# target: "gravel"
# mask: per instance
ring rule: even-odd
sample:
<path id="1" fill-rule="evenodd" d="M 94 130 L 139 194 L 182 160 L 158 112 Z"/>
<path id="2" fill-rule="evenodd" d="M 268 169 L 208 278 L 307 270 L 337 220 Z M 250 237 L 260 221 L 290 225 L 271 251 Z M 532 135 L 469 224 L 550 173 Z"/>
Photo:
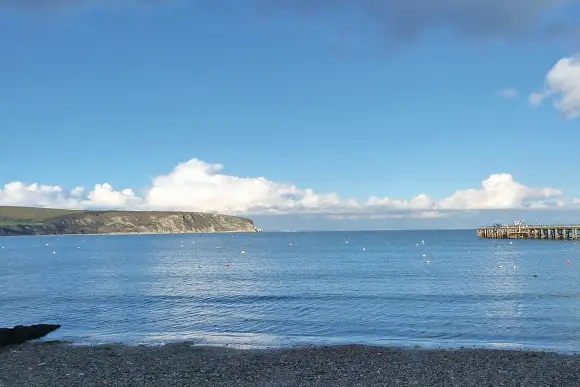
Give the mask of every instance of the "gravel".
<path id="1" fill-rule="evenodd" d="M 405 349 L 358 345 L 306 348 L 253 350 L 195 346 L 190 343 L 169 344 L 162 346 L 130 346 L 118 345 L 76 346 L 65 343 L 38 342 L 0 348 L 0 387 L 67 386 L 231 386 L 239 387 L 318 386 L 571 386 L 580 386 L 580 356 L 553 353 L 476 349 L 444 350 Z"/>

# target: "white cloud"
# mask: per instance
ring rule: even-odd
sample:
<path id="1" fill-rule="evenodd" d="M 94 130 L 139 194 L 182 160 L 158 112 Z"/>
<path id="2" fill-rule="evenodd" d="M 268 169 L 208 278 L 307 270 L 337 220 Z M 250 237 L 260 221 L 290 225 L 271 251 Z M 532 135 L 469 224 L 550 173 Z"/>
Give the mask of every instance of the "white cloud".
<path id="1" fill-rule="evenodd" d="M 508 88 L 504 89 L 501 89 L 497 91 L 497 95 L 502 98 L 507 100 L 512 99 L 518 96 L 519 93 L 518 90 L 517 90 L 513 88 Z"/>
<path id="2" fill-rule="evenodd" d="M 35 183 L 27 185 L 21 182 L 12 182 L 5 185 L 0 191 L 0 205 L 11 205 L 15 206 L 22 205 L 31 205 L 45 207 L 80 208 L 82 207 L 76 195 L 79 191 L 77 187 L 72 192 L 68 192 L 58 185 L 40 185 Z"/>
<path id="3" fill-rule="evenodd" d="M 364 201 L 342 198 L 336 193 L 317 193 L 310 189 L 302 189 L 292 184 L 274 182 L 262 177 L 241 177 L 224 174 L 222 164 L 210 164 L 195 158 L 176 166 L 170 173 L 154 178 L 150 188 L 140 196 L 130 189 L 117 191 L 109 184 L 96 184 L 91 192 L 86 193 L 81 186 L 68 191 L 57 185 L 25 184 L 21 182 L 8 183 L 0 191 L 0 205 L 14 205 L 69 208 L 155 210 L 176 210 L 226 213 L 244 215 L 271 214 L 315 214 L 347 219 L 372 219 L 409 217 L 418 218 L 431 218 L 445 216 L 456 211 L 496 209 L 557 208 L 565 205 L 562 192 L 552 188 L 529 188 L 515 181 L 510 174 L 495 174 L 482 181 L 481 187 L 457 191 L 445 198 L 436 200 L 423 193 L 409 199 L 400 199 L 372 196 Z"/>
<path id="4" fill-rule="evenodd" d="M 537 106 L 541 104 L 545 99 L 554 98 L 554 107 L 567 117 L 571 119 L 580 117 L 580 56 L 560 59 L 552 69 L 547 74 L 543 91 L 532 93 L 529 97 L 529 101 L 532 105 Z"/>
<path id="5" fill-rule="evenodd" d="M 119 208 L 132 208 L 141 206 L 143 204 L 143 200 L 135 195 L 131 189 L 125 189 L 121 191 L 115 191 L 111 185 L 107 183 L 102 184 L 96 184 L 93 190 L 88 194 L 87 199 L 82 202 L 85 206 L 90 207 Z"/>

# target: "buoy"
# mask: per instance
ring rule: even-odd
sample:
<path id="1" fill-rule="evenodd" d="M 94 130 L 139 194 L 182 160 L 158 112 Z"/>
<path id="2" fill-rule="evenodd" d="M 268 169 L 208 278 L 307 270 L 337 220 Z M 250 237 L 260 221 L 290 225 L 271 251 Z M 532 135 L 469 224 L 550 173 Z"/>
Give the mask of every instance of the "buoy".
<path id="1" fill-rule="evenodd" d="M 569 258 L 567 261 L 567 264 L 571 264 L 571 260 Z"/>
<path id="2" fill-rule="evenodd" d="M 56 251 L 51 252 L 54 254 L 56 254 Z"/>
<path id="3" fill-rule="evenodd" d="M 426 264 L 429 264 L 431 262 L 428 260 L 426 260 Z"/>
<path id="4" fill-rule="evenodd" d="M 245 254 L 246 253 L 245 250 L 241 250 L 241 254 Z"/>
<path id="5" fill-rule="evenodd" d="M 426 254 L 423 254 L 423 257 L 426 257 Z"/>

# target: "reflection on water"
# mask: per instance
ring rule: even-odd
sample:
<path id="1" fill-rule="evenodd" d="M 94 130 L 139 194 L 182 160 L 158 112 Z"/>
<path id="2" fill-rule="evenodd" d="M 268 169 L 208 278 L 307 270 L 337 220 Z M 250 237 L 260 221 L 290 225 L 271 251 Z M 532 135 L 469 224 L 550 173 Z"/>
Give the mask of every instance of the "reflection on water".
<path id="1" fill-rule="evenodd" d="M 466 345 L 538 348 L 572 351 L 579 349 L 580 304 L 579 271 L 575 262 L 580 246 L 569 242 L 478 240 L 473 231 L 416 231 L 408 232 L 263 233 L 242 235 L 179 235 L 28 237 L 0 239 L 0 303 L 4 311 L 0 315 L 0 326 L 46 322 L 60 323 L 64 326 L 48 338 L 87 342 L 159 343 L 186 340 L 196 343 L 253 347 L 319 344 L 361 343 L 408 346 L 443 347 Z"/>

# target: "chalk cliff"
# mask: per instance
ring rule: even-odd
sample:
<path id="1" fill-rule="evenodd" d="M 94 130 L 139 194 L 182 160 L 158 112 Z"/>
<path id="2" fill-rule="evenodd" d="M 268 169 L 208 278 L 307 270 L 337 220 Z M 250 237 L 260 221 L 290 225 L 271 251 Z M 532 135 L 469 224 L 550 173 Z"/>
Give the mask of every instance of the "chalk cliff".
<path id="1" fill-rule="evenodd" d="M 3 217 L 0 208 L 0 235 L 48 235 L 71 234 L 144 234 L 193 233 L 257 232 L 252 220 L 234 216 L 215 214 L 189 212 L 127 211 L 69 211 L 65 214 L 52 217 L 46 215 L 41 221 L 32 217 L 28 219 Z"/>

